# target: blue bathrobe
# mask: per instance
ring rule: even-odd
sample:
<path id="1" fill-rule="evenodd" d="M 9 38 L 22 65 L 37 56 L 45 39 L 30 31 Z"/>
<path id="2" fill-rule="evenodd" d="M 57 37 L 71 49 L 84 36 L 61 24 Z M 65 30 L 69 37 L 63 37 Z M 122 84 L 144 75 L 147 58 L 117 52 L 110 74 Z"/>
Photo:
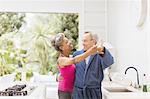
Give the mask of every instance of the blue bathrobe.
<path id="1" fill-rule="evenodd" d="M 97 54 L 91 55 L 89 61 L 87 65 L 85 61 L 79 62 L 81 63 L 76 64 L 76 70 L 75 81 L 73 95 L 73 99 L 102 99 L 101 87 L 101 83 L 102 81 L 104 76 L 103 75 L 103 69 L 107 68 L 108 67 L 114 63 L 113 57 L 111 55 L 109 51 L 105 48 L 105 53 L 103 57 L 101 55 Z M 84 50 L 80 50 L 82 51 L 77 51 L 73 54 L 73 58 L 74 57 L 83 53 L 84 53 Z"/>

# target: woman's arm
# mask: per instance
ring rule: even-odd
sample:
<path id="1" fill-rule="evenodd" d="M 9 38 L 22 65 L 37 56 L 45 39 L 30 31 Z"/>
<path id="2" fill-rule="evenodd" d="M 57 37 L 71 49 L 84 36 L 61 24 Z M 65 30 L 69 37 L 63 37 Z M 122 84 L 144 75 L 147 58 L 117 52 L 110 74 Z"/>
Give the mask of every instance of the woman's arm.
<path id="1" fill-rule="evenodd" d="M 95 45 L 92 47 L 84 53 L 73 58 L 65 57 L 60 57 L 58 60 L 58 65 L 61 67 L 68 66 L 69 65 L 78 63 L 82 61 L 89 56 L 96 53 L 97 51 L 97 46 Z"/>

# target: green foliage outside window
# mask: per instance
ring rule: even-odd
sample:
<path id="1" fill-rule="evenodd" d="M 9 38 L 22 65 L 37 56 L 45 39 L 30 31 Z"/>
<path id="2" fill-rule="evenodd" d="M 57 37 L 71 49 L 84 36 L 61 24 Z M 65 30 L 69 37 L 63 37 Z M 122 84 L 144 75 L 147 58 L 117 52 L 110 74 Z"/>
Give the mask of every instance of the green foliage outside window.
<path id="1" fill-rule="evenodd" d="M 0 13 L 0 35 L 2 35 L 6 33 L 13 32 L 17 32 L 20 28 L 24 22 L 24 20 L 25 14 L 12 13 L 8 13 L 2 12 L 4 13 Z"/>

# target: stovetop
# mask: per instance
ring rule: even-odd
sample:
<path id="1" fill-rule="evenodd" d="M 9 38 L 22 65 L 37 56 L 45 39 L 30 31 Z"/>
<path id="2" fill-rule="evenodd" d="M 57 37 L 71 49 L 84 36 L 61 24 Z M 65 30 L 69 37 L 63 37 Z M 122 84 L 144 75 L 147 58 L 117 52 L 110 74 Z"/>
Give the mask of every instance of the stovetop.
<path id="1" fill-rule="evenodd" d="M 11 87 L 7 87 L 9 88 L 2 90 L 4 91 L 0 91 L 0 96 L 25 96 L 29 94 L 34 88 L 35 87 L 27 88 L 27 85 L 25 84 L 21 84 L 23 85 L 15 85 Z"/>

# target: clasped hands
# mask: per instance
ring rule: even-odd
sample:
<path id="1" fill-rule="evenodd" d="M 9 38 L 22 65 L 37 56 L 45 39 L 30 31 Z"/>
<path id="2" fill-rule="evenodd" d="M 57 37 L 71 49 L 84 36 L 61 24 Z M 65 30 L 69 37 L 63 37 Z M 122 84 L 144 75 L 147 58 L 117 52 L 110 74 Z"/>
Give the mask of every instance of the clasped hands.
<path id="1" fill-rule="evenodd" d="M 91 51 L 90 52 L 94 54 L 97 53 L 101 54 L 102 56 L 104 53 L 104 48 L 102 40 L 99 44 L 93 45 L 90 49 Z"/>
<path id="2" fill-rule="evenodd" d="M 100 46 L 94 45 L 90 48 L 90 52 L 94 54 L 96 53 L 103 54 L 104 54 L 104 46 Z"/>

